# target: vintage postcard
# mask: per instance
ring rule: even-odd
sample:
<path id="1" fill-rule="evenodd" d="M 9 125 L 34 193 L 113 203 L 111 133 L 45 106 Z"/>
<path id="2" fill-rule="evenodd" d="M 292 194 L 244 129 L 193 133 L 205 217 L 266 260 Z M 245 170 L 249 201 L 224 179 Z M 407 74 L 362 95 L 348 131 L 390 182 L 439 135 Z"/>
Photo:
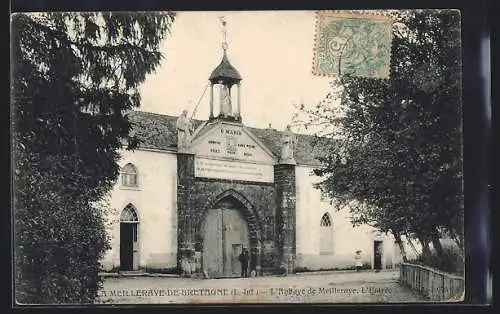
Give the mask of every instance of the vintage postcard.
<path id="1" fill-rule="evenodd" d="M 234 11 L 17 13 L 12 16 L 12 99 L 14 187 L 14 301 L 16 305 L 53 304 L 147 304 L 392 303 L 458 302 L 465 294 L 462 168 L 460 11 L 454 10 L 357 11 Z"/>

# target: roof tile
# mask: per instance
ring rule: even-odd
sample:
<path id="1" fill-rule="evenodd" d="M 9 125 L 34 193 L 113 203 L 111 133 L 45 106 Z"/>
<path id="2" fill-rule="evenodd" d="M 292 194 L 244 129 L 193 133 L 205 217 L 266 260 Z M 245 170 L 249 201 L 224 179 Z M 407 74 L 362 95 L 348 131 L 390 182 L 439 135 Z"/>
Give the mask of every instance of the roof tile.
<path id="1" fill-rule="evenodd" d="M 166 150 L 177 150 L 177 143 L 176 125 L 177 117 L 141 111 L 130 111 L 129 118 L 133 125 L 132 132 L 138 137 L 140 142 L 139 147 L 151 149 Z M 318 157 L 326 155 L 327 143 L 320 138 L 311 135 L 297 134 L 297 145 L 295 151 L 295 159 L 298 164 L 316 166 L 320 164 Z M 280 157 L 281 143 L 281 137 L 283 132 L 270 128 L 263 129 L 251 127 L 247 127 L 276 157 Z M 201 120 L 194 120 L 195 129 L 205 121 Z"/>

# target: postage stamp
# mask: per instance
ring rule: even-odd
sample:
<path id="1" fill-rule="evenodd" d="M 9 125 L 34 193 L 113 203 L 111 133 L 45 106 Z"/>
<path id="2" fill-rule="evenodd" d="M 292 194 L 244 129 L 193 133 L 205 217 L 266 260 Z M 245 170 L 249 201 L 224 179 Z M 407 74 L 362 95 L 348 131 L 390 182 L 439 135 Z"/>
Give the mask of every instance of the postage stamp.
<path id="1" fill-rule="evenodd" d="M 316 17 L 316 23 L 313 64 L 312 72 L 316 75 L 325 76 L 336 76 L 344 74 L 350 74 L 363 77 L 382 78 L 388 78 L 390 74 L 390 62 L 392 35 L 392 20 L 390 16 L 379 14 L 371 14 L 363 12 L 339 11 L 318 11 Z"/>

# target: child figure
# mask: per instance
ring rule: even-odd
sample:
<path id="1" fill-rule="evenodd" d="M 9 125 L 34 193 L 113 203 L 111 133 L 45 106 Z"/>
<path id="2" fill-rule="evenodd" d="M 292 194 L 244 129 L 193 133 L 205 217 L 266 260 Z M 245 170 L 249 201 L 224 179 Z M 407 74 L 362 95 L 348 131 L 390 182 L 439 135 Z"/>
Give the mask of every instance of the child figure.
<path id="1" fill-rule="evenodd" d="M 357 250 L 356 252 L 355 259 L 355 267 L 357 272 L 360 271 L 361 267 L 362 267 L 361 254 L 361 250 Z"/>

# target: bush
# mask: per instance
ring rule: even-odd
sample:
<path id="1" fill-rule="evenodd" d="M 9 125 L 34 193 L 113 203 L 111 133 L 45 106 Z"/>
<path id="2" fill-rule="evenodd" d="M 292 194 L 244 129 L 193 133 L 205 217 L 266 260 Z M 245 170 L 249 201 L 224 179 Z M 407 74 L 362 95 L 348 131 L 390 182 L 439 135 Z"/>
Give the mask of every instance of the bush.
<path id="1" fill-rule="evenodd" d="M 15 234 L 15 297 L 17 302 L 23 304 L 92 303 L 101 285 L 101 279 L 98 275 L 101 266 L 100 261 L 109 246 L 109 239 L 106 233 L 103 215 L 105 205 L 95 205 L 84 195 L 75 195 L 71 189 L 71 183 L 67 182 L 54 172 L 50 171 L 41 172 L 33 166 L 21 180 L 17 180 L 17 187 L 22 184 L 23 188 L 17 190 L 14 202 Z M 73 178 L 78 178 L 78 174 L 73 173 Z"/>

